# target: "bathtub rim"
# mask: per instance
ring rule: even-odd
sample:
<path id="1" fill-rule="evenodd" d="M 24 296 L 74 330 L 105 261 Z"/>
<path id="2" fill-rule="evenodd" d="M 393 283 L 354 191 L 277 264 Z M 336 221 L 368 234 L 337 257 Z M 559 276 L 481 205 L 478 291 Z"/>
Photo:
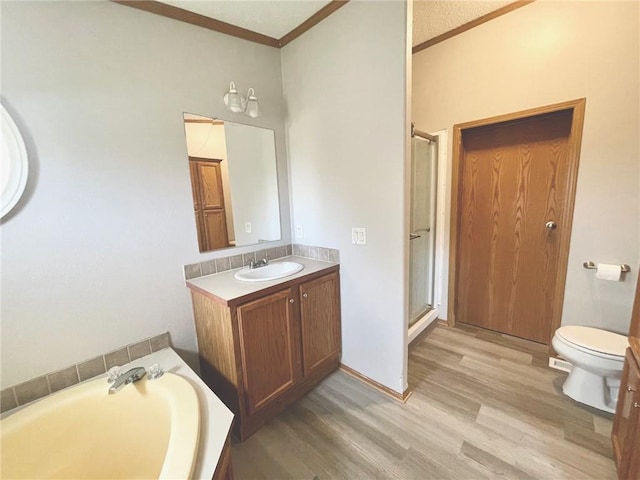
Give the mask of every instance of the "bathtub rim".
<path id="1" fill-rule="evenodd" d="M 204 382 L 199 376 L 181 357 L 172 347 L 165 347 L 121 366 L 123 369 L 127 369 L 140 366 L 147 368 L 154 364 L 159 364 L 165 372 L 171 372 L 182 376 L 190 381 L 195 388 L 200 402 L 200 410 L 201 416 L 199 441 L 197 458 L 192 477 L 196 479 L 211 480 L 221 459 L 227 440 L 230 436 L 234 419 L 234 415 L 231 411 Z M 22 405 L 1 414 L 0 419 L 6 418 L 31 405 L 33 401 L 28 404 Z M 100 376 L 82 381 L 80 385 L 99 378 L 106 378 L 107 374 L 100 374 Z"/>
<path id="2" fill-rule="evenodd" d="M 168 372 L 156 380 L 150 380 L 145 377 L 137 382 L 123 388 L 132 389 L 151 389 L 154 394 L 160 394 L 167 403 L 172 420 L 169 429 L 169 436 L 162 464 L 158 478 L 192 478 L 199 453 L 201 425 L 201 408 L 195 385 L 186 377 Z M 57 392 L 10 411 L 0 420 L 0 430 L 3 434 L 9 434 L 27 424 L 38 421 L 40 417 L 48 415 L 53 409 L 92 397 L 102 390 L 106 397 L 109 384 L 105 374 Z"/>

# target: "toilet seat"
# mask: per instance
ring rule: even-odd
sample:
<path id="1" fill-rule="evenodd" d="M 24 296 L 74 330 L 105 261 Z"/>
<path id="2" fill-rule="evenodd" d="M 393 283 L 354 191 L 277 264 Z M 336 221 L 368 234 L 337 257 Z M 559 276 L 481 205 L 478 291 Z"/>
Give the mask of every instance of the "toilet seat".
<path id="1" fill-rule="evenodd" d="M 628 338 L 622 335 L 607 331 L 591 327 L 581 326 L 562 326 L 555 332 L 560 340 L 581 351 L 606 358 L 623 360 L 628 344 Z"/>

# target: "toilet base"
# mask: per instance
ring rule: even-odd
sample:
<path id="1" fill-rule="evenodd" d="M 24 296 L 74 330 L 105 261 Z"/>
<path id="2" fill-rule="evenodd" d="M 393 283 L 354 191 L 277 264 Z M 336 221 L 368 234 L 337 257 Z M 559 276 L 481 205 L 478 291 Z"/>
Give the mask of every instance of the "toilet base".
<path id="1" fill-rule="evenodd" d="M 594 374 L 574 365 L 571 372 L 563 385 L 563 392 L 571 398 L 579 402 L 610 413 L 615 413 L 616 406 L 620 382 L 620 378 L 607 378 Z"/>

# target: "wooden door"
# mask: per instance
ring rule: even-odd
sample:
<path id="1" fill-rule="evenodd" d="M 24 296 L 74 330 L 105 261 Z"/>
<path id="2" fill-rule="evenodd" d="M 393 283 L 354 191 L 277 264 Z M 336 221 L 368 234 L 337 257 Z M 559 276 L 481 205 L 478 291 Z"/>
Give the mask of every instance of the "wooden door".
<path id="1" fill-rule="evenodd" d="M 296 305 L 290 301 L 295 299 L 291 288 L 237 307 L 237 315 L 241 360 L 247 412 L 249 416 L 277 398 L 279 394 L 291 388 L 301 376 L 301 367 L 299 347 L 299 331 L 295 313 Z"/>
<path id="2" fill-rule="evenodd" d="M 453 304 L 455 320 L 549 345 L 554 328 L 559 325 L 564 287 L 577 168 L 581 119 L 573 107 L 460 129 L 457 204 L 456 226 L 455 275 Z"/>
<path id="3" fill-rule="evenodd" d="M 304 375 L 308 375 L 316 369 L 336 359 L 340 352 L 340 341 L 341 335 L 340 326 L 339 282 L 337 273 L 333 273 L 300 285 L 302 352 Z"/>

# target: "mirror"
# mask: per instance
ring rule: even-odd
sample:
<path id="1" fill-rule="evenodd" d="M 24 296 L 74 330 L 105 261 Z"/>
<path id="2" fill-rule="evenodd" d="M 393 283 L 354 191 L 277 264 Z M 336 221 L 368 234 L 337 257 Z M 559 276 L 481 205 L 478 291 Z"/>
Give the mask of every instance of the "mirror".
<path id="1" fill-rule="evenodd" d="M 12 210 L 16 206 L 24 191 L 26 186 L 28 174 L 28 161 L 26 149 L 23 139 L 17 126 L 2 104 L 0 106 L 2 117 L 2 123 L 0 157 L 0 218 L 2 218 Z"/>
<path id="2" fill-rule="evenodd" d="M 184 120 L 195 217 L 200 252 L 279 240 L 281 235 L 274 131 L 269 129 L 229 122 L 223 120 L 185 113 Z"/>

